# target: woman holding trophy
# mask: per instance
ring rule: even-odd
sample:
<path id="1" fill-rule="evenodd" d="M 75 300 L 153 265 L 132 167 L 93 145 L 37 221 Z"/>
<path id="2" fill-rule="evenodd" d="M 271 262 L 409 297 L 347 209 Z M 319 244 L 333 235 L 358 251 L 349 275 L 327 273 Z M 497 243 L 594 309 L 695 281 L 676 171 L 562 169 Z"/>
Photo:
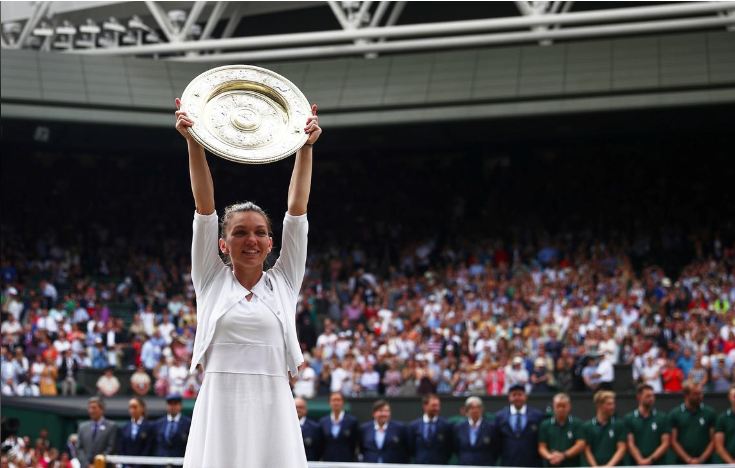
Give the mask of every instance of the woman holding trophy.
<path id="1" fill-rule="evenodd" d="M 206 374 L 195 404 L 183 467 L 195 468 L 243 466 L 262 467 L 307 467 L 300 426 L 289 384 L 289 373 L 295 377 L 303 363 L 295 325 L 296 303 L 305 270 L 308 224 L 306 214 L 311 182 L 313 146 L 321 134 L 315 104 L 299 130 L 307 141 L 297 151 L 288 193 L 288 205 L 283 224 L 280 256 L 272 268 L 265 271 L 263 265 L 273 246 L 271 223 L 264 210 L 249 201 L 228 206 L 220 218 L 215 210 L 213 182 L 203 147 L 192 135 L 197 126 L 203 124 L 182 109 L 182 102 L 176 98 L 176 128 L 187 141 L 191 184 L 196 208 L 193 223 L 192 258 L 191 275 L 197 298 L 197 326 L 191 370 L 201 364 Z M 233 122 L 250 112 L 246 109 L 233 118 Z"/>

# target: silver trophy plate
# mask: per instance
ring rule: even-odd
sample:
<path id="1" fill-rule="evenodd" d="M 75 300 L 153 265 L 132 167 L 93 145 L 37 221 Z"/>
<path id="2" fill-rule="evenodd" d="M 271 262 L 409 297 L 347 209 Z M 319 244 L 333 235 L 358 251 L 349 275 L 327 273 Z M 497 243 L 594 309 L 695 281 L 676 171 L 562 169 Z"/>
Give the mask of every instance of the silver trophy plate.
<path id="1" fill-rule="evenodd" d="M 248 65 L 229 65 L 208 70 L 192 80 L 185 89 L 181 99 L 181 107 L 195 123 L 189 130 L 194 139 L 213 154 L 235 162 L 249 164 L 263 164 L 281 160 L 295 153 L 307 141 L 308 136 L 304 131 L 307 119 L 311 114 L 309 102 L 300 90 L 286 78 L 270 70 Z"/>

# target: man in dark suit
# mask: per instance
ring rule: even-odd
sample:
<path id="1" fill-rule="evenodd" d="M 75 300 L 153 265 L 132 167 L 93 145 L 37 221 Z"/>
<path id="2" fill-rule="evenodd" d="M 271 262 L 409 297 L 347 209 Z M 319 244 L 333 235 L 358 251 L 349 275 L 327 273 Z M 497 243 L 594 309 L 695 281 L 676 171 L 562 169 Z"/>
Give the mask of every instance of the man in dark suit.
<path id="1" fill-rule="evenodd" d="M 538 448 L 538 432 L 540 425 L 544 418 L 544 414 L 540 411 L 526 405 L 527 397 L 524 385 L 519 385 L 510 386 L 509 393 L 510 405 L 497 413 L 494 425 L 493 436 L 496 452 L 499 456 L 501 466 L 516 466 L 535 467 L 542 466 Z"/>
<path id="2" fill-rule="evenodd" d="M 493 432 L 492 421 L 482 417 L 484 409 L 482 401 L 479 397 L 473 396 L 467 399 L 465 403 L 465 411 L 467 415 L 467 419 L 458 423 L 454 429 L 454 448 L 458 455 L 459 465 L 495 465 L 495 455 L 492 442 Z"/>
<path id="3" fill-rule="evenodd" d="M 72 355 L 71 349 L 66 349 L 63 353 L 58 371 L 58 381 L 61 382 L 61 392 L 63 396 L 72 395 L 76 395 L 76 388 L 77 386 L 76 377 L 79 366 L 77 358 Z"/>
<path id="4" fill-rule="evenodd" d="M 170 394 L 166 397 L 167 407 L 167 414 L 155 423 L 156 441 L 155 455 L 163 457 L 183 457 L 185 453 L 186 445 L 191 424 L 191 419 L 182 414 L 182 399 L 180 395 L 176 394 Z"/>
<path id="5" fill-rule="evenodd" d="M 88 413 L 91 420 L 81 424 L 78 431 L 78 459 L 82 468 L 86 468 L 93 465 L 94 459 L 97 455 L 110 455 L 114 453 L 118 427 L 115 423 L 104 418 L 104 404 L 100 397 L 93 397 L 88 400 Z"/>
<path id="6" fill-rule="evenodd" d="M 324 443 L 324 448 L 322 456 L 322 461 L 354 462 L 356 457 L 356 450 L 359 434 L 359 425 L 358 421 L 355 417 L 344 412 L 344 398 L 341 393 L 335 392 L 330 395 L 329 403 L 331 410 L 329 415 L 322 417 L 320 422 Z"/>
<path id="7" fill-rule="evenodd" d="M 374 403 L 372 412 L 374 420 L 365 423 L 361 426 L 360 441 L 360 449 L 363 456 L 363 462 L 376 463 L 408 463 L 408 443 L 405 425 L 390 420 L 391 416 L 390 404 L 384 400 L 379 400 Z"/>
<path id="8" fill-rule="evenodd" d="M 323 447 L 323 438 L 320 426 L 314 421 L 307 418 L 308 410 L 308 406 L 306 400 L 300 397 L 295 397 L 295 404 L 298 417 L 299 418 L 306 455 L 308 461 L 319 461 Z"/>
<path id="9" fill-rule="evenodd" d="M 423 397 L 422 403 L 423 413 L 422 417 L 415 420 L 409 425 L 408 433 L 409 441 L 409 449 L 416 464 L 447 464 L 452 453 L 452 431 L 451 424 L 439 416 L 441 405 L 439 397 L 434 394 L 428 394 Z"/>
<path id="10" fill-rule="evenodd" d="M 145 456 L 149 456 L 153 455 L 155 439 L 155 426 L 153 422 L 149 421 L 145 418 L 146 408 L 145 402 L 140 397 L 132 397 L 129 402 L 128 407 L 130 419 L 118 432 L 117 454 L 122 455 Z M 128 468 L 138 468 L 140 465 L 124 465 Z"/>

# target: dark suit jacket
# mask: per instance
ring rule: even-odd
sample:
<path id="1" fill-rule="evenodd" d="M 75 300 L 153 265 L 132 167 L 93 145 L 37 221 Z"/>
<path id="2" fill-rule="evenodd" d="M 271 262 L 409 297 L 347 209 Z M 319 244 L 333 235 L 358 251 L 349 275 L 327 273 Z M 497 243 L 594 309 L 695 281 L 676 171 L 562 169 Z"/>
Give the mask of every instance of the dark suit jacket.
<path id="1" fill-rule="evenodd" d="M 132 437 L 132 422 L 127 422 L 118 432 L 118 439 L 116 452 L 121 455 L 152 456 L 155 444 L 156 432 L 154 422 L 144 419 L 140 425 L 138 432 L 135 438 Z M 137 465 L 125 465 L 133 467 Z"/>
<path id="2" fill-rule="evenodd" d="M 176 429 L 171 435 L 170 440 L 166 440 L 166 436 L 165 432 L 168 421 L 168 415 L 162 417 L 155 422 L 155 432 L 156 436 L 155 451 L 155 456 L 178 457 L 183 457 L 185 453 L 186 445 L 191 424 L 191 419 L 182 414 Z"/>
<path id="3" fill-rule="evenodd" d="M 359 432 L 359 424 L 357 418 L 345 412 L 337 438 L 333 438 L 331 430 L 331 414 L 321 418 L 319 423 L 321 428 L 324 442 L 324 449 L 322 455 L 322 461 L 355 462 L 355 450 L 358 442 Z"/>
<path id="4" fill-rule="evenodd" d="M 305 449 L 306 455 L 308 461 L 319 461 L 323 448 L 323 437 L 320 425 L 316 422 L 307 418 L 301 428 L 303 441 Z"/>
<path id="5" fill-rule="evenodd" d="M 437 420 L 435 433 L 428 441 L 424 439 L 423 434 L 424 425 L 423 416 L 410 423 L 408 430 L 409 444 L 409 448 L 415 464 L 447 464 L 452 453 L 452 428 L 450 423 L 441 417 Z"/>
<path id="6" fill-rule="evenodd" d="M 117 424 L 111 421 L 107 420 L 103 418 L 100 419 L 96 435 L 94 435 L 94 421 L 86 421 L 79 426 L 78 435 L 78 458 L 82 467 L 88 466 L 88 464 L 93 463 L 95 456 L 100 454 L 109 455 L 114 454 L 118 428 Z"/>
<path id="7" fill-rule="evenodd" d="M 542 466 L 542 461 L 538 452 L 538 429 L 545 415 L 537 409 L 527 406 L 526 415 L 526 426 L 520 434 L 516 435 L 511 426 L 511 419 L 510 406 L 496 413 L 494 425 L 493 438 L 496 445 L 496 452 L 499 456 L 501 466 L 513 466 L 536 467 Z"/>
<path id="8" fill-rule="evenodd" d="M 384 463 L 408 463 L 408 444 L 406 427 L 400 423 L 392 421 L 388 423 L 382 448 L 378 448 L 375 438 L 375 424 L 373 420 L 365 423 L 361 425 L 360 440 L 360 450 L 363 455 L 363 462 L 376 463 L 379 459 Z"/>
<path id="9" fill-rule="evenodd" d="M 495 465 L 496 458 L 493 437 L 493 424 L 490 420 L 483 418 L 480 424 L 475 445 L 471 445 L 470 426 L 469 422 L 465 420 L 454 426 L 454 448 L 458 456 L 459 465 Z"/>
<path id="10" fill-rule="evenodd" d="M 72 359 L 72 365 L 70 371 L 66 358 L 62 357 L 61 364 L 58 370 L 58 380 L 62 381 L 66 379 L 67 376 L 76 377 L 78 371 L 79 365 L 76 359 Z"/>

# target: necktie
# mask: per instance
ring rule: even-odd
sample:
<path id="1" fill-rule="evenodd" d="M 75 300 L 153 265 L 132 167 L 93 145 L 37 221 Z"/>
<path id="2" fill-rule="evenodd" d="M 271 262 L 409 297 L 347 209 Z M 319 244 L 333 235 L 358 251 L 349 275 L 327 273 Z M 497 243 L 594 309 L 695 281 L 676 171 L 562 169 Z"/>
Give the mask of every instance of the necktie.
<path id="1" fill-rule="evenodd" d="M 376 429 L 375 437 L 376 445 L 379 450 L 382 450 L 384 444 L 385 436 L 385 430 L 382 430 L 378 429 L 377 431 Z"/>
<path id="2" fill-rule="evenodd" d="M 431 422 L 425 422 L 424 425 L 424 439 L 427 441 L 429 441 L 430 437 L 430 430 Z"/>
<path id="3" fill-rule="evenodd" d="M 95 439 L 98 431 L 98 423 L 95 423 L 93 427 L 93 432 L 92 436 L 93 440 Z"/>
<path id="4" fill-rule="evenodd" d="M 165 431 L 165 437 L 166 441 L 170 442 L 174 432 L 175 422 L 174 420 L 169 420 Z"/>
<path id="5" fill-rule="evenodd" d="M 133 422 L 131 426 L 131 435 L 132 439 L 136 439 L 139 427 L 137 423 L 135 422 Z"/>
<path id="6" fill-rule="evenodd" d="M 333 438 L 337 439 L 340 429 L 340 424 L 336 422 L 333 419 L 332 424 L 331 431 Z"/>
<path id="7" fill-rule="evenodd" d="M 519 413 L 515 413 L 514 433 L 519 434 L 520 434 L 521 430 L 521 414 Z"/>
<path id="8" fill-rule="evenodd" d="M 470 443 L 473 447 L 476 444 L 479 427 L 479 424 L 471 424 L 470 427 Z"/>

